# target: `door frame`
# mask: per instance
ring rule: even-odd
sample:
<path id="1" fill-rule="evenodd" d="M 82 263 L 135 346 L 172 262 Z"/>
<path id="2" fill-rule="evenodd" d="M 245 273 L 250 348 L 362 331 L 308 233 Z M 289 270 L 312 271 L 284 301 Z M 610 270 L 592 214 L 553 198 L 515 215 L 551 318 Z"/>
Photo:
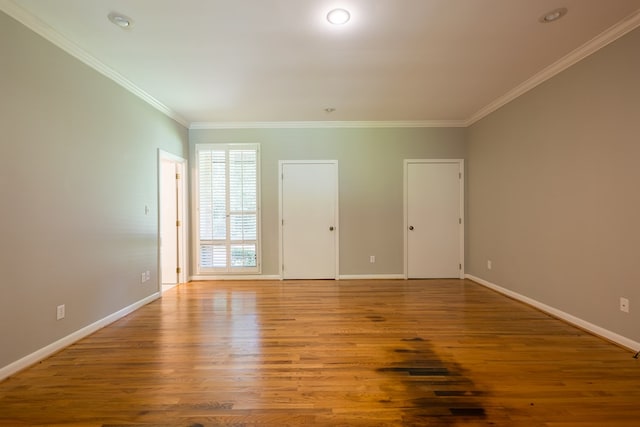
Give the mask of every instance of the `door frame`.
<path id="1" fill-rule="evenodd" d="M 464 159 L 404 159 L 403 178 L 403 235 L 404 279 L 408 280 L 408 214 L 408 169 L 410 164 L 432 164 L 451 163 L 458 164 L 459 170 L 459 195 L 460 217 L 459 254 L 459 258 L 461 266 L 459 276 L 460 280 L 464 278 L 465 262 L 465 202 L 464 187 L 465 189 Z"/>
<path id="2" fill-rule="evenodd" d="M 284 261 L 283 230 L 283 170 L 285 165 L 292 164 L 330 164 L 335 165 L 335 204 L 334 217 L 335 231 L 334 236 L 335 258 L 335 275 L 334 280 L 339 280 L 339 234 L 340 230 L 339 221 L 339 169 L 337 160 L 279 160 L 278 163 L 278 219 L 279 255 L 279 270 L 280 280 L 284 280 L 284 273 L 283 269 Z"/>
<path id="3" fill-rule="evenodd" d="M 162 211 L 161 207 L 163 190 L 162 185 L 162 164 L 164 160 L 180 165 L 181 173 L 179 181 L 177 199 L 178 216 L 181 225 L 178 231 L 178 265 L 181 271 L 177 274 L 178 284 L 188 282 L 188 277 L 187 266 L 189 265 L 188 236 L 188 232 L 189 227 L 188 220 L 188 171 L 187 166 L 188 164 L 186 159 L 158 148 L 158 233 L 157 237 L 158 241 L 158 271 L 157 275 L 158 279 L 158 291 L 162 294 L 162 257 L 160 240 L 162 223 L 161 213 Z"/>

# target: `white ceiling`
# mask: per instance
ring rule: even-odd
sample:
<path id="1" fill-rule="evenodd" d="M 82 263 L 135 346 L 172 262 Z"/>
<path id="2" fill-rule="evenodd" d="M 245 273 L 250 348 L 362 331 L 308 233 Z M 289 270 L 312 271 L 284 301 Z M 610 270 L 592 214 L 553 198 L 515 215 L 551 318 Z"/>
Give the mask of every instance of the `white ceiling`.
<path id="1" fill-rule="evenodd" d="M 640 25 L 640 0 L 131 0 L 0 0 L 2 9 L 187 125 L 200 126 L 204 123 L 346 121 L 357 122 L 417 122 L 459 126 L 469 124 L 601 46 Z M 333 7 L 343 7 L 351 11 L 352 21 L 342 26 L 330 26 L 324 16 Z M 110 23 L 106 15 L 114 11 L 130 16 L 135 21 L 133 28 L 126 31 Z M 558 7 L 568 7 L 568 15 L 554 23 L 538 23 L 540 16 Z"/>

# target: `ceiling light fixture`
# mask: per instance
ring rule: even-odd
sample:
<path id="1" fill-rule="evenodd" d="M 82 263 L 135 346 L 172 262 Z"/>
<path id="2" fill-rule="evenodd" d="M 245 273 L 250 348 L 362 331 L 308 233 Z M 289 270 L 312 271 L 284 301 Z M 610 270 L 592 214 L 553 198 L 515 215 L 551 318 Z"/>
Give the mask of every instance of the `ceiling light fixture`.
<path id="1" fill-rule="evenodd" d="M 331 24 L 336 25 L 342 25 L 346 23 L 350 20 L 350 14 L 346 9 L 337 8 L 339 9 L 334 9 L 327 13 L 327 19 Z"/>
<path id="2" fill-rule="evenodd" d="M 549 23 L 554 22 L 558 20 L 567 14 L 568 10 L 567 8 L 558 8 L 543 15 L 539 18 L 539 22 L 544 23 Z"/>
<path id="3" fill-rule="evenodd" d="M 119 13 L 113 12 L 108 15 L 108 19 L 114 24 L 123 29 L 128 29 L 132 28 L 133 24 L 133 20 L 130 18 L 126 16 Z"/>

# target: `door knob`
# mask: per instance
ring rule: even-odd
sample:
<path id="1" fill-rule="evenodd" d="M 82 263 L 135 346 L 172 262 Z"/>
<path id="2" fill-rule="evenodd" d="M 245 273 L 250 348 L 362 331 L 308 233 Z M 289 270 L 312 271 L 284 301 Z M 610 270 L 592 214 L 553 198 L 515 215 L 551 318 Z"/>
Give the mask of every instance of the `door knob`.
<path id="1" fill-rule="evenodd" d="M 333 231 L 334 229 L 333 225 L 332 227 L 331 225 L 329 228 L 330 231 Z"/>
<path id="2" fill-rule="evenodd" d="M 413 226 L 409 226 L 409 230 L 414 230 L 414 227 Z"/>

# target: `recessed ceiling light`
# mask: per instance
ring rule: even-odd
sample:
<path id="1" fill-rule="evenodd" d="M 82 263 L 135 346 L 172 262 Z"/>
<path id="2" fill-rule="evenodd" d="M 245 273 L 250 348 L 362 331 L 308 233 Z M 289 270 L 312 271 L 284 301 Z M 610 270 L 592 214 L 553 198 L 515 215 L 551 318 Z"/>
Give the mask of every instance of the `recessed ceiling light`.
<path id="1" fill-rule="evenodd" d="M 133 20 L 130 18 L 124 15 L 114 12 L 113 12 L 108 15 L 108 19 L 114 24 L 124 29 L 128 29 L 132 28 L 133 24 Z"/>
<path id="2" fill-rule="evenodd" d="M 334 9 L 330 11 L 327 15 L 327 19 L 331 24 L 338 25 L 342 25 L 346 23 L 350 20 L 350 14 L 346 9 L 337 8 L 339 9 Z"/>
<path id="3" fill-rule="evenodd" d="M 554 22 L 558 20 L 567 14 L 568 10 L 567 8 L 558 8 L 543 15 L 539 18 L 539 22 L 544 23 L 549 23 Z"/>

